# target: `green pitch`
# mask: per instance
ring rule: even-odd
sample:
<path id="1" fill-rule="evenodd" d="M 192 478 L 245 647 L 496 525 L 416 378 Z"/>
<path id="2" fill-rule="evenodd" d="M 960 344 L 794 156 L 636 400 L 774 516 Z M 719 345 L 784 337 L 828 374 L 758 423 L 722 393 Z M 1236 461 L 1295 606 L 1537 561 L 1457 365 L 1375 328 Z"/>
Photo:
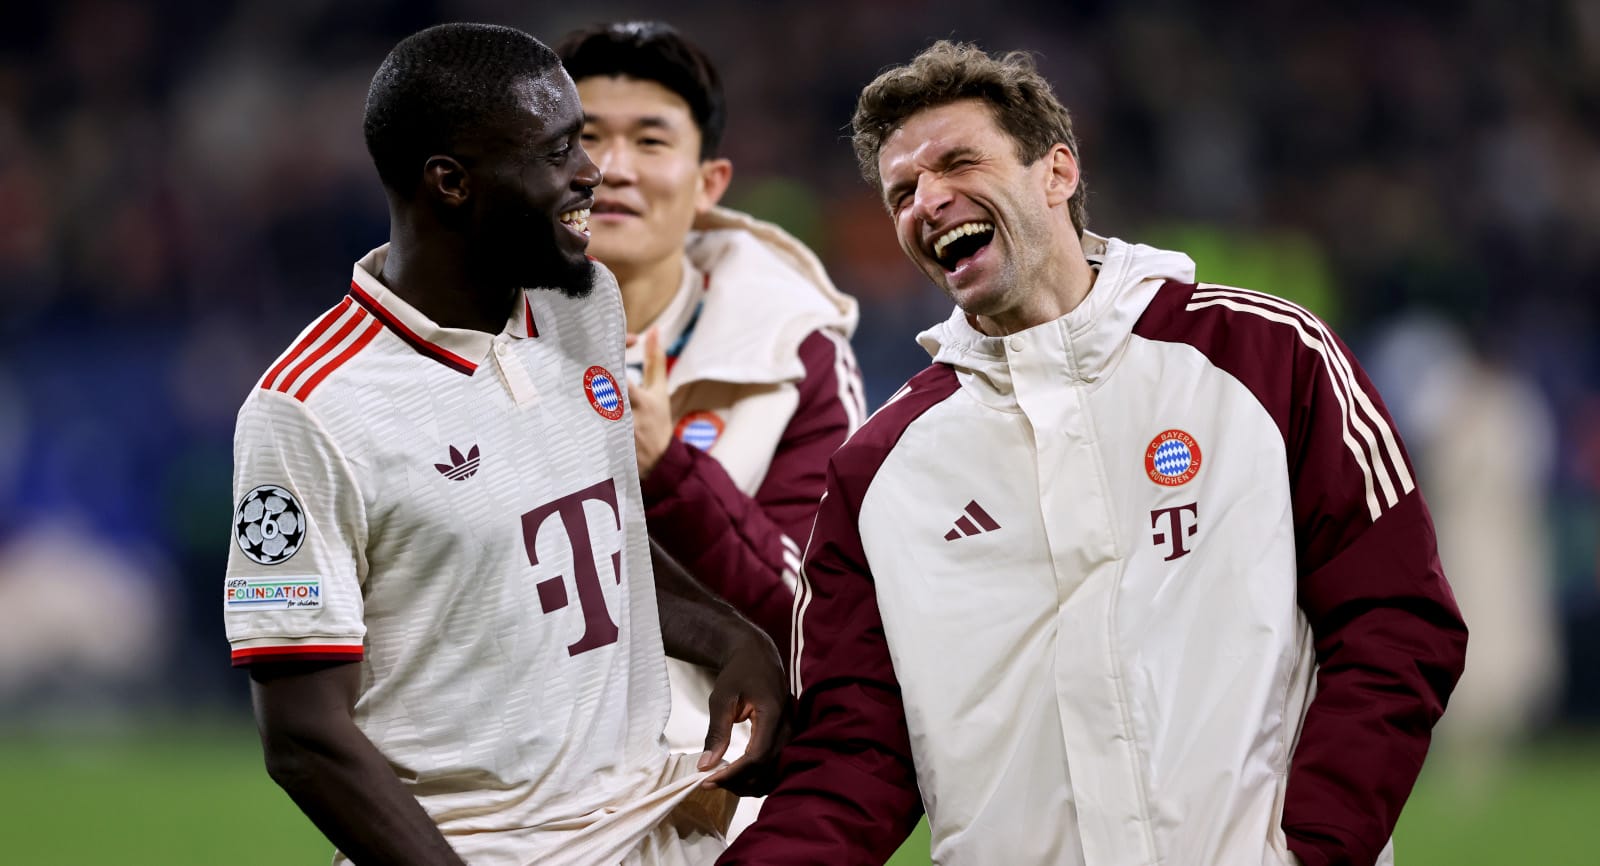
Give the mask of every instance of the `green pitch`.
<path id="1" fill-rule="evenodd" d="M 331 848 L 264 775 L 252 729 L 243 727 L 168 730 L 127 737 L 80 737 L 76 740 L 0 737 L 0 813 L 5 831 L 0 834 L 0 863 L 58 866 L 111 863 L 157 866 L 283 866 L 328 864 Z M 1397 835 L 1397 861 L 1404 866 L 1496 866 L 1537 863 L 1543 866 L 1594 866 L 1600 856 L 1600 742 L 1576 741 L 1532 749 L 1508 767 L 1503 779 L 1476 797 L 1430 768 L 1403 815 Z M 896 866 L 928 864 L 925 827 L 890 861 Z"/>

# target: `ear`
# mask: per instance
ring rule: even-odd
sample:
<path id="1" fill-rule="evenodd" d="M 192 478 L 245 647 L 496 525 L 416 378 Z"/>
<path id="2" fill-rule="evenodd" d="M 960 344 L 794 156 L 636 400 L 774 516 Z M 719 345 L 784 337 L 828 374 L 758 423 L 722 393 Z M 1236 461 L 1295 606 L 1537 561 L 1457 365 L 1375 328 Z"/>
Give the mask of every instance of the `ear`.
<path id="1" fill-rule="evenodd" d="M 716 158 L 702 161 L 699 166 L 699 188 L 696 200 L 696 214 L 702 214 L 708 211 L 718 203 L 730 184 L 733 169 L 731 161 L 725 158 Z"/>
<path id="2" fill-rule="evenodd" d="M 428 158 L 425 164 L 423 174 L 422 191 L 425 196 L 445 206 L 454 208 L 463 206 L 468 200 L 470 193 L 470 178 L 466 169 L 456 158 L 446 155 L 435 155 Z"/>
<path id="3" fill-rule="evenodd" d="M 1044 156 L 1048 173 L 1045 179 L 1047 203 L 1050 207 L 1064 206 L 1078 189 L 1080 177 L 1078 164 L 1071 152 L 1065 144 L 1057 143 Z"/>

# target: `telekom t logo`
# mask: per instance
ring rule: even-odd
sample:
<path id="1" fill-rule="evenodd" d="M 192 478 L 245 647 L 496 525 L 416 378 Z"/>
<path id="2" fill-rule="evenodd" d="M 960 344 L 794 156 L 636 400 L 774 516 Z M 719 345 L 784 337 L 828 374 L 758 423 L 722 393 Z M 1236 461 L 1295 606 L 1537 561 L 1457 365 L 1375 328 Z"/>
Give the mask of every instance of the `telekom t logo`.
<path id="1" fill-rule="evenodd" d="M 1152 529 L 1157 530 L 1153 536 L 1154 543 L 1158 545 L 1170 544 L 1172 552 L 1164 560 L 1169 561 L 1179 558 L 1190 552 L 1184 545 L 1184 538 L 1196 535 L 1198 523 L 1197 502 L 1161 509 L 1151 510 Z M 1163 517 L 1167 519 L 1167 529 L 1163 531 L 1160 525 Z M 1186 523 L 1184 516 L 1185 512 L 1193 516 L 1193 520 Z"/>
<path id="2" fill-rule="evenodd" d="M 616 529 L 621 529 L 614 480 L 609 479 L 539 506 L 521 516 L 524 542 L 530 564 L 537 567 L 539 563 L 536 546 L 539 529 L 551 516 L 558 516 L 572 548 L 575 573 L 573 577 L 585 622 L 585 633 L 577 642 L 568 646 L 569 655 L 575 655 L 614 643 L 618 640 L 618 629 L 607 608 L 590 536 L 584 504 L 591 501 L 601 502 L 609 506 Z M 564 608 L 569 602 L 563 575 L 557 575 L 537 583 L 536 588 L 542 610 L 547 614 Z M 620 583 L 621 549 L 610 554 L 613 582 Z"/>

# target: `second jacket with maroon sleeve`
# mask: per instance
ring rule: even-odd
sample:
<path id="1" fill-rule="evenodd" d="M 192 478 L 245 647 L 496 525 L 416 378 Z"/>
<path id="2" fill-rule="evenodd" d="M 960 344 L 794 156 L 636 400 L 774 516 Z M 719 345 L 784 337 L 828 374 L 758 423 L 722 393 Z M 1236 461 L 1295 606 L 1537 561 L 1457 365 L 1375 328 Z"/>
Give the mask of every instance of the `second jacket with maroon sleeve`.
<path id="1" fill-rule="evenodd" d="M 827 458 L 864 419 L 861 381 L 848 340 L 856 325 L 856 302 L 836 289 L 813 253 L 778 227 L 720 207 L 701 217 L 688 238 L 686 274 L 679 293 L 655 322 L 666 349 L 674 438 L 642 485 L 651 537 L 697 578 L 768 632 L 780 647 L 787 650 L 801 554 L 822 493 Z M 698 752 L 704 740 L 709 676 L 691 666 L 669 661 L 675 703 L 666 734 L 674 750 Z M 736 830 L 754 815 L 749 807 L 735 820 Z M 635 346 L 629 364 L 643 363 L 639 347 Z"/>
<path id="2" fill-rule="evenodd" d="M 1431 521 L 1388 413 L 1342 343 L 1311 313 L 1266 294 L 1196 283 L 1188 257 L 1085 235 L 1097 279 L 1086 301 L 1064 317 L 1003 338 L 979 334 L 960 312 L 920 337 L 935 360 L 833 456 L 797 599 L 794 661 L 799 727 L 759 821 L 718 861 L 727 864 L 882 864 L 926 807 L 935 862 L 946 864 L 1367 866 L 1394 861 L 1389 839 L 1463 662 L 1466 632 L 1438 563 Z"/>

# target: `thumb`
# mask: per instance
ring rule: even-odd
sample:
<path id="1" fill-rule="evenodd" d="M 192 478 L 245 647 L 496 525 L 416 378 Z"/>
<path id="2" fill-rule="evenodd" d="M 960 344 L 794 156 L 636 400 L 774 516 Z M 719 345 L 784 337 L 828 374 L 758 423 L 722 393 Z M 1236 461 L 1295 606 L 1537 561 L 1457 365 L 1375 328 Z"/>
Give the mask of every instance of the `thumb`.
<path id="1" fill-rule="evenodd" d="M 735 720 L 737 701 L 727 695 L 714 692 L 710 700 L 710 717 L 703 752 L 697 764 L 699 770 L 707 770 L 716 766 L 726 752 L 730 744 L 732 727 Z"/>

